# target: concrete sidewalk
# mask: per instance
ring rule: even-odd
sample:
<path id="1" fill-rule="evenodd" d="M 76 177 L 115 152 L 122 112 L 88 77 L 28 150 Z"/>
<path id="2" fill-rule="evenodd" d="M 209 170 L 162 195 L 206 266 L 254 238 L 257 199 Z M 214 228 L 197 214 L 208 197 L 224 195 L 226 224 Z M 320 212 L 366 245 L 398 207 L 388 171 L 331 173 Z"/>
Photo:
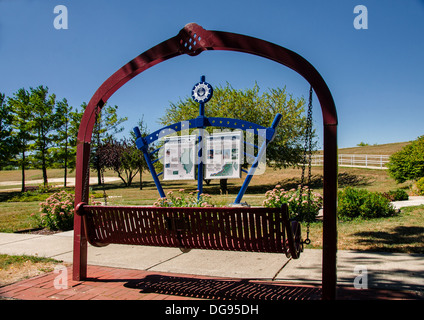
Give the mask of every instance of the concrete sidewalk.
<path id="1" fill-rule="evenodd" d="M 282 281 L 306 284 L 321 284 L 322 250 L 314 249 L 306 249 L 298 260 L 287 260 L 285 256 L 280 254 L 266 253 L 233 252 L 204 250 L 193 250 L 185 254 L 176 248 L 162 248 L 142 246 L 113 245 L 101 248 L 89 246 L 88 253 L 88 261 L 90 265 L 192 275 L 269 280 Z M 360 252 L 347 250 L 338 251 L 338 284 L 353 287 L 355 281 L 362 285 L 367 279 L 368 288 L 373 288 L 395 290 L 412 290 L 424 295 L 424 255 L 413 254 Z M 34 255 L 53 258 L 68 263 L 72 263 L 73 238 L 73 231 L 50 235 L 0 233 L 0 253 L 12 255 Z"/>
<path id="2" fill-rule="evenodd" d="M 14 191 L 21 190 L 20 186 L 22 182 L 20 181 L 0 181 L 0 186 L 15 186 L 8 189 L 2 189 L 2 192 L 10 191 Z M 64 178 L 49 178 L 48 180 L 49 184 L 55 184 L 56 187 L 63 187 Z M 26 187 L 42 185 L 44 181 L 41 178 L 36 180 L 30 180 L 26 181 Z M 120 181 L 121 179 L 117 177 L 104 177 L 104 182 L 109 182 Z M 75 177 L 67 177 L 67 186 L 69 187 L 75 185 Z M 89 185 L 97 184 L 99 178 L 95 177 L 91 177 L 89 181 Z"/>
<path id="3" fill-rule="evenodd" d="M 392 203 L 394 208 L 396 209 L 400 209 L 406 207 L 423 205 L 424 203 L 424 196 L 409 196 L 409 198 L 408 200 L 398 201 L 393 201 Z"/>

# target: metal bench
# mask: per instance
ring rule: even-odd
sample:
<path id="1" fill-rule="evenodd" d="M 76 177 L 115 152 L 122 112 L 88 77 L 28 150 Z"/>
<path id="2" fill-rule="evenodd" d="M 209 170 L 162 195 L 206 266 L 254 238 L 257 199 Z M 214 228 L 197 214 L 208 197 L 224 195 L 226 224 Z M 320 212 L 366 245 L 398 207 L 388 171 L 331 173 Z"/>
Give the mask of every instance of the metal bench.
<path id="1" fill-rule="evenodd" d="M 191 249 L 204 249 L 238 251 L 284 253 L 288 257 L 298 259 L 303 248 L 301 236 L 300 224 L 296 221 L 290 221 L 287 206 L 283 204 L 282 208 L 248 208 L 244 207 L 198 208 L 183 208 L 179 207 L 165 208 L 160 207 L 112 206 L 96 206 L 79 203 L 76 208 L 76 214 L 83 216 L 87 240 L 94 246 L 104 246 L 110 244 L 120 244 L 171 247 L 178 247 L 183 251 Z"/>

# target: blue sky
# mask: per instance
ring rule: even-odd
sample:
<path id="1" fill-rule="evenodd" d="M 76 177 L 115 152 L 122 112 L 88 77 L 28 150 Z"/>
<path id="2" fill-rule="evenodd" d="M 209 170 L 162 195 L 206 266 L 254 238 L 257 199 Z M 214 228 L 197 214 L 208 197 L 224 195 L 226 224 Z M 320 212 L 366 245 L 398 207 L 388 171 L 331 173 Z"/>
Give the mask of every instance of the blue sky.
<path id="1" fill-rule="evenodd" d="M 324 78 L 334 97 L 339 117 L 339 147 L 350 147 L 362 142 L 378 144 L 413 140 L 424 133 L 423 121 L 424 117 L 424 0 L 352 1 L 348 0 L 258 1 L 199 1 L 87 0 L 0 0 L 0 92 L 10 96 L 19 89 L 46 85 L 59 99 L 66 98 L 75 108 L 88 101 L 100 85 L 119 68 L 147 49 L 175 35 L 189 22 L 195 22 L 207 29 L 239 33 L 261 38 L 295 51 L 311 62 Z M 143 115 L 150 130 L 159 129 L 158 118 L 163 115 L 170 101 L 175 102 L 190 95 L 191 89 L 203 74 L 212 86 L 225 85 L 227 81 L 234 87 L 240 89 L 251 87 L 257 82 L 262 90 L 272 87 L 285 87 L 295 96 L 307 96 L 309 84 L 292 70 L 268 60 L 246 54 L 225 52 L 205 52 L 196 57 L 183 56 L 172 59 L 153 67 L 132 80 L 111 97 L 108 103 L 119 106 L 119 114 L 129 118 L 125 125 L 127 133 Z M 68 10 L 68 30 L 55 30 L 53 23 L 56 16 L 53 11 L 56 5 L 65 5 Z M 365 5 L 368 11 L 368 29 L 356 30 L 353 21 L 357 15 L 353 11 L 356 5 Z M 314 122 L 322 144 L 322 118 L 319 104 L 315 98 L 314 111 Z"/>

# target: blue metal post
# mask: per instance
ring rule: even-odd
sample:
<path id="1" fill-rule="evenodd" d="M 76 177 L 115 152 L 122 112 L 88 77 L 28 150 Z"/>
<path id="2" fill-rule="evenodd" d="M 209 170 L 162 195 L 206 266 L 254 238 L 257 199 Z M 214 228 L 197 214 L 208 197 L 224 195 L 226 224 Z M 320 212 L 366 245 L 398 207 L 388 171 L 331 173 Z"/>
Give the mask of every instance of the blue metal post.
<path id="1" fill-rule="evenodd" d="M 200 194 L 204 193 L 203 192 L 203 179 L 204 175 L 203 168 L 204 167 L 203 162 L 202 155 L 203 157 L 203 143 L 204 145 L 203 136 L 203 132 L 204 128 L 203 126 L 199 128 L 198 143 L 198 173 L 198 199 L 200 199 Z M 200 103 L 199 108 L 199 113 L 200 113 L 199 117 L 204 117 L 204 114 L 201 113 L 204 112 L 204 103 Z"/>
<path id="2" fill-rule="evenodd" d="M 202 126 L 197 128 L 200 129 L 198 139 L 198 191 L 199 189 L 197 197 L 199 201 L 200 198 L 200 194 L 204 193 L 203 192 L 203 181 L 204 173 L 203 158 L 203 135 L 204 125 L 203 124 Z M 199 118 L 204 118 L 205 114 L 205 103 L 200 101 L 199 106 Z M 202 75 L 200 80 L 201 82 L 205 82 L 205 77 L 206 76 Z"/>
<path id="3" fill-rule="evenodd" d="M 267 133 L 265 139 L 260 148 L 254 162 L 251 167 L 235 200 L 233 204 L 240 204 L 241 200 L 244 195 L 251 180 L 259 164 L 259 162 L 264 154 L 267 146 L 272 140 L 275 135 L 275 131 L 282 117 L 282 114 L 277 114 L 274 119 L 272 124 L 270 128 L 267 128 Z"/>
<path id="4" fill-rule="evenodd" d="M 165 198 L 166 197 L 163 189 L 161 185 L 157 174 L 148 152 L 148 145 L 145 140 L 141 135 L 141 133 L 138 127 L 135 127 L 133 130 L 136 136 L 136 142 L 138 149 L 140 149 L 143 153 L 145 159 L 154 181 L 161 198 Z"/>

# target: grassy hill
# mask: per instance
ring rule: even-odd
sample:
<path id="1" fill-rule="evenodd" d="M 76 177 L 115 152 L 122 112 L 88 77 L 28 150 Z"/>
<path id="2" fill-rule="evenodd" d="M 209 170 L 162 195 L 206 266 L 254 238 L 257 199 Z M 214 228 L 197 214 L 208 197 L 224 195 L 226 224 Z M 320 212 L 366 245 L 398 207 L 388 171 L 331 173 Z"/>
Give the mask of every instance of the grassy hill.
<path id="1" fill-rule="evenodd" d="M 338 150 L 339 154 L 357 154 L 380 155 L 390 155 L 399 151 L 405 146 L 412 142 L 395 142 L 397 143 L 392 143 L 376 145 L 362 146 L 347 148 L 342 148 Z M 322 153 L 321 149 L 318 153 Z"/>

